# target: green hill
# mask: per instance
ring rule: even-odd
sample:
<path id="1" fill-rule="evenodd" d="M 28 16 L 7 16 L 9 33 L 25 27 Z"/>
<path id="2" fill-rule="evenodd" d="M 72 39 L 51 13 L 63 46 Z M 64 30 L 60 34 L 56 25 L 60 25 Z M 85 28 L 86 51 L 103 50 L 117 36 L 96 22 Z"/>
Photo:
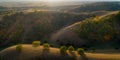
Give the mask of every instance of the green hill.
<path id="1" fill-rule="evenodd" d="M 42 11 L 40 12 L 23 13 L 17 13 L 9 15 L 5 15 L 0 22 L 0 46 L 11 45 L 13 45 L 17 43 L 30 43 L 34 40 L 42 40 L 44 42 L 49 41 L 49 37 L 51 34 L 64 27 L 70 25 L 74 23 L 85 19 L 86 18 L 92 17 L 94 15 L 90 14 L 80 14 L 66 13 L 60 12 L 44 11 Z"/>
<path id="2" fill-rule="evenodd" d="M 119 45 L 120 39 L 120 19 L 119 21 L 120 17 L 120 11 L 119 13 L 115 13 L 108 15 L 102 16 L 102 19 L 100 15 L 100 17 L 92 18 L 90 18 L 81 22 L 76 23 L 67 27 L 62 29 L 55 34 L 52 34 L 54 35 L 50 38 L 52 39 L 51 42 L 54 42 L 60 45 L 72 45 L 76 47 L 92 48 L 94 47 L 95 48 L 120 48 L 120 43 Z"/>

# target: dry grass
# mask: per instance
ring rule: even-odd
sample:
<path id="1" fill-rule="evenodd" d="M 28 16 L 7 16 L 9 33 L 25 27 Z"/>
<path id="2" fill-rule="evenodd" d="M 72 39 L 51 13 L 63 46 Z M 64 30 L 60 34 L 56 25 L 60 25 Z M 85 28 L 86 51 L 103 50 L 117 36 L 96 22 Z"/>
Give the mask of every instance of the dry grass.
<path id="1" fill-rule="evenodd" d="M 86 56 L 91 60 L 96 60 L 94 59 L 99 60 L 120 60 L 120 54 L 108 54 L 96 53 L 92 54 L 94 53 L 87 53 Z"/>
<path id="2" fill-rule="evenodd" d="M 16 46 L 11 47 L 4 50 L 0 52 L 0 55 L 2 55 L 3 60 L 83 60 L 83 58 L 78 54 L 76 53 L 78 52 L 75 52 L 72 54 L 67 51 L 67 55 L 62 56 L 60 53 L 60 50 L 57 48 L 50 48 L 49 52 L 45 52 L 45 50 L 43 50 L 43 46 L 35 47 L 34 47 L 31 45 L 23 45 L 23 48 L 21 52 L 17 52 L 16 50 Z M 87 55 L 85 57 L 89 60 L 120 60 L 120 54 L 110 54 L 96 53 L 84 53 Z M 35 59 L 35 58 L 39 57 L 41 58 L 39 59 Z M 75 58 L 76 59 L 72 59 L 71 57 Z M 61 58 L 66 58 L 64 59 L 59 59 Z"/>
<path id="3" fill-rule="evenodd" d="M 111 12 L 107 14 L 102 15 L 98 17 L 94 18 L 94 21 L 98 21 L 105 17 L 115 14 L 116 14 L 120 11 L 115 11 Z"/>

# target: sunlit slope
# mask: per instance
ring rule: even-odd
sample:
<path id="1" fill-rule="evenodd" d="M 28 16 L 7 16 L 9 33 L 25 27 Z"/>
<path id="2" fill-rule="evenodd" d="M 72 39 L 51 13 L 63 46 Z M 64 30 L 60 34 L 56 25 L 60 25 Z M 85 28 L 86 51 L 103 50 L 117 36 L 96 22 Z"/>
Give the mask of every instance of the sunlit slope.
<path id="1" fill-rule="evenodd" d="M 120 20 L 119 22 L 120 17 L 120 13 L 116 12 L 112 12 L 114 13 L 110 13 L 106 15 L 95 17 L 97 18 L 90 18 L 81 22 L 78 22 L 74 24 L 62 29 L 55 34 L 53 34 L 52 38 L 51 36 L 52 42 L 56 43 L 60 45 L 72 45 L 76 47 L 80 47 L 89 48 L 93 47 L 102 48 L 106 48 L 104 47 L 111 48 L 119 48 L 120 44 L 119 45 L 120 40 L 119 42 L 120 36 L 119 38 L 120 34 Z"/>
<path id="2" fill-rule="evenodd" d="M 43 47 L 43 46 L 34 47 L 31 45 L 21 45 L 23 46 L 21 52 L 19 52 L 16 50 L 16 46 L 13 46 L 3 50 L 0 52 L 0 57 L 2 57 L 2 60 L 85 60 L 82 58 L 84 57 L 81 57 L 76 51 L 72 54 L 68 52 L 70 51 L 67 51 L 67 54 L 64 55 L 59 52 L 61 51 L 57 48 L 50 48 L 50 50 L 49 51 L 45 51 Z M 98 53 L 85 53 L 85 57 L 84 58 L 86 58 L 88 60 L 116 60 L 114 59 L 119 60 L 120 60 L 120 54 L 112 54 Z"/>
<path id="3" fill-rule="evenodd" d="M 33 47 L 35 46 L 29 45 L 23 45 L 22 50 L 23 51 L 19 52 L 16 50 L 16 46 L 13 46 L 6 49 L 0 52 L 1 57 L 2 55 L 2 60 L 57 60 L 55 59 L 59 60 L 63 60 L 67 59 L 68 60 L 72 60 L 70 56 L 68 55 L 64 56 L 66 55 L 62 56 L 60 53 L 60 50 L 57 48 L 50 48 L 49 51 L 45 51 L 43 46 Z"/>

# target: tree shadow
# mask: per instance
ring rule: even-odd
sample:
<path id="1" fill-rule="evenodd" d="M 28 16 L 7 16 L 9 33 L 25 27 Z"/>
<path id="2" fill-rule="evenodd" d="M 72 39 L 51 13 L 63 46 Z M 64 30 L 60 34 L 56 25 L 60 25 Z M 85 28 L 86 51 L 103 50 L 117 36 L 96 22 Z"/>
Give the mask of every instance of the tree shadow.
<path id="1" fill-rule="evenodd" d="M 82 56 L 81 54 L 81 59 L 84 60 L 88 60 L 88 59 L 84 53 Z"/>
<path id="2" fill-rule="evenodd" d="M 76 55 L 75 54 L 71 52 L 71 54 L 70 52 L 71 56 L 66 53 L 68 52 L 61 52 L 61 58 L 60 56 L 59 60 L 76 60 Z"/>
<path id="3" fill-rule="evenodd" d="M 50 53 L 50 50 L 48 49 L 43 49 L 42 53 L 43 54 L 36 59 L 43 60 L 47 60 L 49 59 L 45 57 L 49 57 Z"/>
<path id="4" fill-rule="evenodd" d="M 50 50 L 51 49 L 43 49 L 43 54 L 49 54 Z"/>

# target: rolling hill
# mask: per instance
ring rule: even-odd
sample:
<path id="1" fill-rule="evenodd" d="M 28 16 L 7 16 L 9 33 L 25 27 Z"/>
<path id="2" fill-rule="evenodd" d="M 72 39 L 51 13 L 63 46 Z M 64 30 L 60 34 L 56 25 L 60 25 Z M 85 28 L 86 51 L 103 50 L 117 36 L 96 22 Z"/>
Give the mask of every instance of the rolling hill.
<path id="1" fill-rule="evenodd" d="M 45 4 L 41 2 L 36 3 L 36 4 L 32 2 L 26 3 L 28 2 L 16 4 L 19 2 L 14 3 L 12 2 L 6 2 L 5 5 L 11 9 L 11 6 L 15 5 L 16 6 L 12 7 L 13 11 L 12 10 L 3 12 L 2 10 L 7 10 L 8 8 L 0 6 L 0 60 L 120 60 L 120 11 L 120 2 L 98 2 L 86 4 L 81 5 L 77 5 L 81 3 L 76 2 L 76 4 L 72 2 L 68 4 L 63 4 L 63 6 L 60 2 L 58 5 L 60 6 L 54 6 L 54 4 L 49 6 L 43 5 Z M 66 54 L 61 54 L 60 50 L 54 47 L 61 47 L 59 46 L 64 46 L 68 47 L 69 46 L 73 46 L 76 50 L 77 48 L 81 48 L 85 49 L 86 53 L 83 56 L 78 54 L 77 51 L 72 51 L 71 53 L 67 50 Z M 35 47 L 31 45 L 32 42 L 38 40 L 36 41 L 41 41 L 41 44 L 43 44 L 43 46 L 39 46 Z M 50 43 L 50 49 L 45 50 L 44 44 L 42 43 Z M 6 3 L 10 3 L 10 5 L 6 5 Z M 19 51 L 20 47 L 22 49 Z M 39 9 L 43 9 L 44 10 L 39 10 Z M 21 46 L 17 45 L 16 44 L 21 44 L 19 45 Z M 1 4 L 4 5 L 4 4 L 5 3 Z"/>
<path id="2" fill-rule="evenodd" d="M 86 60 L 82 58 L 84 57 L 82 56 L 80 56 L 75 50 L 73 54 L 69 53 L 69 51 L 67 51 L 67 54 L 63 55 L 61 54 L 59 49 L 57 48 L 52 48 L 52 47 L 48 50 L 50 51 L 45 51 L 43 47 L 43 46 L 34 47 L 31 45 L 24 44 L 23 46 L 22 44 L 23 48 L 22 46 L 22 50 L 23 51 L 19 52 L 16 50 L 16 46 L 13 46 L 8 48 L 1 51 L 0 52 L 0 56 L 2 60 Z M 84 58 L 86 57 L 87 60 L 120 60 L 120 54 L 113 54 L 99 53 L 85 53 L 85 57 Z"/>
<path id="3" fill-rule="evenodd" d="M 3 16 L 2 20 L 0 20 L 0 47 L 8 46 L 20 43 L 30 43 L 35 40 L 41 40 L 43 42 L 50 42 L 52 43 L 55 42 L 56 43 L 52 45 L 54 46 L 55 44 L 64 45 L 74 45 L 76 47 L 78 46 L 89 47 L 93 44 L 90 44 L 97 41 L 101 40 L 99 39 L 97 38 L 101 38 L 98 33 L 102 31 L 94 31 L 97 29 L 93 29 L 93 31 L 94 33 L 91 33 L 93 27 L 98 27 L 96 28 L 101 27 L 100 30 L 101 29 L 106 28 L 106 29 L 111 27 L 102 27 L 101 26 L 104 26 L 104 24 L 97 22 L 91 22 L 92 19 L 97 21 L 98 19 L 98 22 L 100 17 L 97 17 L 107 13 L 110 13 L 115 10 L 119 10 L 119 2 L 99 2 L 95 3 L 88 4 L 84 5 L 86 6 L 84 11 L 78 12 L 79 13 L 74 13 L 70 11 L 63 12 L 57 11 L 42 11 L 26 12 L 22 12 L 14 13 Z M 86 28 L 88 27 L 89 27 L 89 23 L 82 21 L 86 19 L 86 18 L 90 18 L 91 16 L 92 18 L 87 20 L 87 21 L 92 23 L 90 23 L 91 28 Z M 73 28 L 80 28 L 79 31 L 75 32 L 74 32 Z M 89 8 L 94 9 L 93 11 L 86 8 L 94 5 L 95 7 L 91 7 Z M 103 6 L 106 8 L 102 8 L 98 9 L 96 7 L 100 7 L 98 6 L 103 7 Z M 85 29 L 87 30 L 86 33 L 85 31 L 80 29 Z M 79 27 L 79 24 L 82 24 L 82 27 Z M 72 7 L 77 6 L 78 8 L 78 5 L 75 5 Z M 104 36 L 107 37 L 109 37 L 109 35 Z M 100 26 L 99 26 L 95 24 L 99 24 Z M 95 38 L 91 38 L 92 37 L 97 37 Z M 80 9 L 76 9 L 74 10 L 78 10 Z M 95 19 L 92 17 L 96 17 Z M 103 32 L 101 33 L 105 33 L 107 32 Z M 88 32 L 89 30 L 90 29 L 90 32 Z M 109 5 L 113 4 L 112 5 L 112 6 Z M 114 9 L 114 10 L 112 9 L 113 7 Z M 73 39 L 74 41 L 74 42 L 72 41 Z M 88 45 L 85 44 L 88 43 Z M 83 34 L 82 36 L 80 35 Z M 85 28 L 83 28 L 84 26 Z M 51 36 L 52 34 L 52 38 Z M 119 39 L 118 37 L 117 39 Z M 89 42 L 88 40 L 89 38 Z M 106 10 L 107 9 L 109 10 Z M 88 11 L 90 12 L 87 12 Z M 81 21 L 83 22 L 80 22 Z M 77 22 L 79 23 L 76 23 Z M 74 24 L 75 23 L 77 24 Z M 74 25 L 71 25 L 72 24 Z M 119 27 L 119 24 L 118 25 Z M 78 26 L 75 26 L 76 25 Z M 94 26 L 95 25 L 97 26 Z M 72 34 L 69 34 L 70 33 Z M 79 34 L 76 34 L 77 33 Z M 110 34 L 111 36 L 111 33 Z M 99 35 L 96 35 L 97 34 Z M 89 36 L 90 34 L 90 37 Z M 73 37 L 75 38 L 72 38 Z M 63 41 L 64 40 L 66 41 Z M 93 41 L 94 40 L 96 41 Z"/>
<path id="4" fill-rule="evenodd" d="M 60 30 L 56 33 L 51 36 L 51 42 L 55 44 L 55 43 L 61 45 L 68 45 L 66 46 L 72 45 L 76 47 L 79 47 L 88 48 L 86 49 L 91 48 L 89 49 L 93 48 L 102 49 L 107 48 L 105 49 L 110 48 L 120 48 L 119 39 L 120 41 L 120 23 L 119 18 L 120 20 L 119 16 L 120 18 L 120 11 L 119 13 L 115 12 L 113 13 L 109 13 L 109 14 L 94 18 L 90 18 L 86 20 L 80 22 L 74 23 L 76 24 L 71 25 Z"/>
<path id="5" fill-rule="evenodd" d="M 0 22 L 0 46 L 4 46 L 10 44 L 8 45 L 13 45 L 17 43 L 30 43 L 34 40 L 41 40 L 45 42 L 47 41 L 48 43 L 49 39 L 49 36 L 53 33 L 54 33 L 58 30 L 64 27 L 72 24 L 76 22 L 81 21 L 85 19 L 93 16 L 93 14 L 81 14 L 65 13 L 61 12 L 49 11 L 39 11 L 41 12 L 36 12 L 22 13 L 22 12 L 9 15 L 7 15 L 3 16 L 2 20 Z"/>
<path id="6" fill-rule="evenodd" d="M 0 31 L 0 46 L 3 47 L 12 45 L 20 43 L 30 43 L 35 40 L 41 40 L 43 42 L 49 42 L 53 41 L 54 42 L 53 40 L 58 40 L 57 42 L 60 42 L 62 43 L 57 43 L 55 42 L 53 45 L 53 46 L 58 45 L 73 45 L 77 47 L 77 46 L 81 46 L 81 45 L 87 47 L 88 47 L 91 45 L 87 46 L 89 45 L 86 46 L 86 43 L 90 43 L 92 42 L 82 38 L 79 38 L 79 36 L 75 34 L 77 33 L 73 33 L 73 30 L 71 30 L 71 26 L 69 27 L 66 26 L 68 26 L 72 24 L 73 24 L 72 26 L 75 28 L 74 24 L 72 23 L 75 23 L 83 20 L 87 18 L 94 17 L 95 14 L 96 14 L 96 16 L 98 15 L 102 15 L 107 13 L 99 14 L 93 13 L 94 14 L 88 13 L 89 14 L 80 13 L 82 14 L 68 13 L 59 12 L 45 11 L 39 11 L 41 12 L 37 12 L 21 13 L 23 12 L 13 14 L 11 15 L 5 15 L 1 21 L 0 22 L 0 26 L 1 30 Z M 57 33 L 60 29 L 65 31 L 61 31 L 61 33 Z M 59 37 L 58 35 L 63 35 L 63 37 Z M 61 42 L 63 40 L 66 40 L 65 42 Z M 67 27 L 67 28 L 64 29 L 64 27 Z M 75 40 L 73 43 L 72 40 Z M 67 29 L 68 31 L 67 33 L 66 31 Z M 92 40 L 94 39 L 89 39 Z M 71 41 L 67 41 L 68 40 L 69 40 Z M 79 25 L 78 23 L 77 25 Z M 51 36 L 52 34 L 52 38 Z M 72 34 L 69 34 L 70 33 Z M 72 38 L 73 37 L 75 38 Z"/>
<path id="7" fill-rule="evenodd" d="M 70 10 L 69 11 L 78 13 L 81 12 L 89 12 L 102 11 L 115 11 L 120 10 L 120 6 L 119 8 L 120 4 L 120 2 L 99 2 L 95 3 L 85 4 Z"/>

